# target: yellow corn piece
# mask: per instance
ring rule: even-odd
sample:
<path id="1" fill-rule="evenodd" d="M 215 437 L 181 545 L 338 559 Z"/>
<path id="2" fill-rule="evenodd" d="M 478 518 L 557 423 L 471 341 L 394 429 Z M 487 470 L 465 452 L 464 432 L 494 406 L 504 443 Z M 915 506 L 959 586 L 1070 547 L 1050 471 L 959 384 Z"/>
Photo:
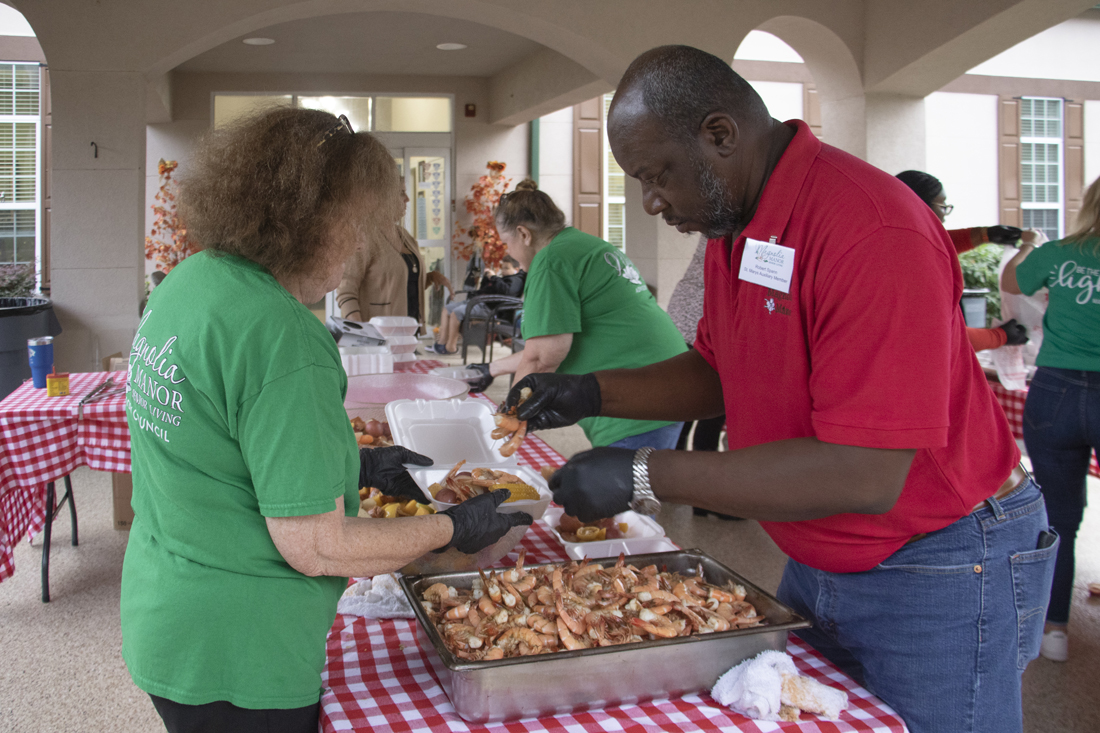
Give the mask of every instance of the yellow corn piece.
<path id="1" fill-rule="evenodd" d="M 377 501 L 373 498 L 369 498 L 361 500 L 361 508 L 368 510 L 377 506 Z"/>
<path id="2" fill-rule="evenodd" d="M 416 512 L 414 516 L 422 516 L 436 513 L 433 507 L 425 504 L 418 504 Z"/>
<path id="3" fill-rule="evenodd" d="M 394 518 L 398 515 L 398 511 L 401 506 L 399 503 L 394 502 L 394 503 L 385 504 L 383 507 L 383 510 L 387 518 Z"/>
<path id="4" fill-rule="evenodd" d="M 628 531 L 629 527 L 628 523 L 623 522 L 618 523 L 619 530 L 625 535 Z"/>
<path id="5" fill-rule="evenodd" d="M 369 495 L 369 488 L 365 487 L 359 488 L 359 493 L 361 500 L 366 499 Z"/>
<path id="6" fill-rule="evenodd" d="M 441 484 L 437 483 L 432 483 L 428 488 L 430 495 L 434 498 L 437 494 L 442 488 Z"/>
<path id="7" fill-rule="evenodd" d="M 533 487 L 524 483 L 499 483 L 491 486 L 490 489 L 494 491 L 500 489 L 507 489 L 512 493 L 506 503 L 522 500 L 538 500 L 540 497 L 538 491 Z"/>

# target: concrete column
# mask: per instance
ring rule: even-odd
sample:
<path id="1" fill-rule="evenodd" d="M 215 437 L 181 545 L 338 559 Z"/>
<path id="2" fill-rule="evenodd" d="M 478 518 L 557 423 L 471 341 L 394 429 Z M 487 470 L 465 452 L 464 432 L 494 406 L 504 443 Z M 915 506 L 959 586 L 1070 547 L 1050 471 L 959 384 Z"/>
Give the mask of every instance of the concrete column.
<path id="1" fill-rule="evenodd" d="M 117 352 L 128 353 L 139 318 L 139 307 L 144 296 L 145 118 L 145 80 L 141 74 L 128 72 L 84 72 L 50 68 L 53 118 L 51 261 L 52 298 L 64 331 L 55 341 L 55 360 L 58 370 L 85 371 L 100 370 L 99 359 Z"/>
<path id="2" fill-rule="evenodd" d="M 866 161 L 893 175 L 908 169 L 926 170 L 926 122 L 924 98 L 880 93 L 869 93 L 865 95 L 866 101 Z"/>
<path id="3" fill-rule="evenodd" d="M 666 307 L 675 286 L 684 273 L 694 253 L 699 235 L 694 233 L 681 234 L 674 228 L 667 225 L 661 217 L 648 215 L 642 206 L 641 185 L 637 180 L 627 177 L 625 190 L 626 206 L 626 254 L 637 267 L 644 280 L 657 289 L 657 299 L 662 307 Z"/>

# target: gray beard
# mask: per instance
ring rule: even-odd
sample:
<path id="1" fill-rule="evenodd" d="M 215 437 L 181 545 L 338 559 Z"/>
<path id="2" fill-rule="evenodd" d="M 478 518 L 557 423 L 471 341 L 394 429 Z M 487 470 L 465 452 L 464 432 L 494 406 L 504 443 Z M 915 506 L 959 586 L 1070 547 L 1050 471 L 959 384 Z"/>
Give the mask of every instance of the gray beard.
<path id="1" fill-rule="evenodd" d="M 705 206 L 700 216 L 701 231 L 707 238 L 720 238 L 743 229 L 742 218 L 743 212 L 741 208 L 731 205 L 732 195 L 726 183 L 716 175 L 711 165 L 701 157 L 697 157 L 692 160 L 698 175 L 699 192 L 705 202 Z"/>

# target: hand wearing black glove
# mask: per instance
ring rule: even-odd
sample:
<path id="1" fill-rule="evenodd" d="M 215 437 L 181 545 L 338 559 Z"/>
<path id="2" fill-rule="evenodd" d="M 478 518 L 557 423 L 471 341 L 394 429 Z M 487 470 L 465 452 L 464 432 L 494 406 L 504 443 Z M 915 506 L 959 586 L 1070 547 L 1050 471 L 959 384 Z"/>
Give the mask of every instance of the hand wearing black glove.
<path id="1" fill-rule="evenodd" d="M 989 242 L 1004 245 L 1015 246 L 1020 239 L 1023 231 L 1017 227 L 1001 225 L 996 225 L 986 228 L 986 232 Z"/>
<path id="2" fill-rule="evenodd" d="M 597 416 L 601 407 L 600 385 L 593 374 L 575 375 L 548 373 L 528 374 L 510 390 L 505 401 L 505 408 L 511 408 L 519 403 L 521 390 L 526 387 L 531 389 L 531 396 L 517 410 L 517 419 L 527 421 L 527 431 L 549 429 L 573 425 L 583 418 Z"/>
<path id="3" fill-rule="evenodd" d="M 1005 331 L 1007 338 L 1006 345 L 1024 345 L 1028 340 L 1027 329 L 1022 325 L 1017 323 L 1014 319 L 1010 319 L 998 327 Z"/>
<path id="4" fill-rule="evenodd" d="M 509 497 L 511 492 L 506 489 L 498 489 L 472 498 L 446 510 L 441 514 L 448 516 L 453 524 L 453 533 L 450 543 L 433 551 L 438 554 L 452 547 L 463 553 L 472 555 L 498 541 L 515 526 L 530 525 L 534 519 L 526 512 L 499 513 L 496 508 Z"/>
<path id="5" fill-rule="evenodd" d="M 633 459 L 636 451 L 632 449 L 609 447 L 598 447 L 576 455 L 550 478 L 549 485 L 555 502 L 562 505 L 567 513 L 576 517 L 584 523 L 610 517 L 630 509 L 633 493 Z"/>
<path id="6" fill-rule="evenodd" d="M 468 381 L 470 387 L 469 389 L 470 393 L 476 393 L 483 392 L 493 383 L 494 379 L 490 373 L 490 365 L 486 363 L 476 363 L 467 365 L 467 367 L 481 373 L 481 377 L 473 381 Z"/>
<path id="7" fill-rule="evenodd" d="M 376 448 L 360 448 L 360 468 L 359 487 L 375 487 L 385 495 L 429 503 L 429 499 L 413 480 L 403 464 L 413 464 L 421 466 L 433 465 L 432 459 L 399 446 Z"/>

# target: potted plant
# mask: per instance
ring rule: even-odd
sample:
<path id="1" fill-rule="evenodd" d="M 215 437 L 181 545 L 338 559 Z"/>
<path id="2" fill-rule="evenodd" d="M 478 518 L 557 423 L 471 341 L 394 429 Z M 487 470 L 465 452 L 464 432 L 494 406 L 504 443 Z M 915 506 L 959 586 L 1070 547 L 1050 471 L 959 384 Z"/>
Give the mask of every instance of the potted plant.
<path id="1" fill-rule="evenodd" d="M 185 258 L 198 250 L 190 239 L 177 211 L 176 196 L 176 184 L 172 179 L 172 174 L 178 167 L 178 162 L 160 159 L 158 163 L 158 172 L 161 182 L 152 207 L 155 216 L 151 234 L 145 238 L 145 251 L 146 259 L 156 261 L 156 270 L 166 275 Z"/>
<path id="2" fill-rule="evenodd" d="M 489 173 L 480 177 L 465 198 L 465 210 L 474 217 L 470 227 L 457 227 L 453 238 L 454 252 L 461 259 L 470 261 L 479 256 L 488 267 L 496 268 L 507 251 L 507 247 L 500 241 L 495 225 L 493 212 L 512 180 L 502 176 L 507 164 L 497 161 L 489 161 L 487 165 Z"/>
<path id="3" fill-rule="evenodd" d="M 0 399 L 14 391 L 23 381 L 31 376 L 27 347 L 27 339 L 43 336 L 55 336 L 61 333 L 61 327 L 53 310 L 51 301 L 35 290 L 36 275 L 34 266 L 29 264 L 0 264 Z"/>

